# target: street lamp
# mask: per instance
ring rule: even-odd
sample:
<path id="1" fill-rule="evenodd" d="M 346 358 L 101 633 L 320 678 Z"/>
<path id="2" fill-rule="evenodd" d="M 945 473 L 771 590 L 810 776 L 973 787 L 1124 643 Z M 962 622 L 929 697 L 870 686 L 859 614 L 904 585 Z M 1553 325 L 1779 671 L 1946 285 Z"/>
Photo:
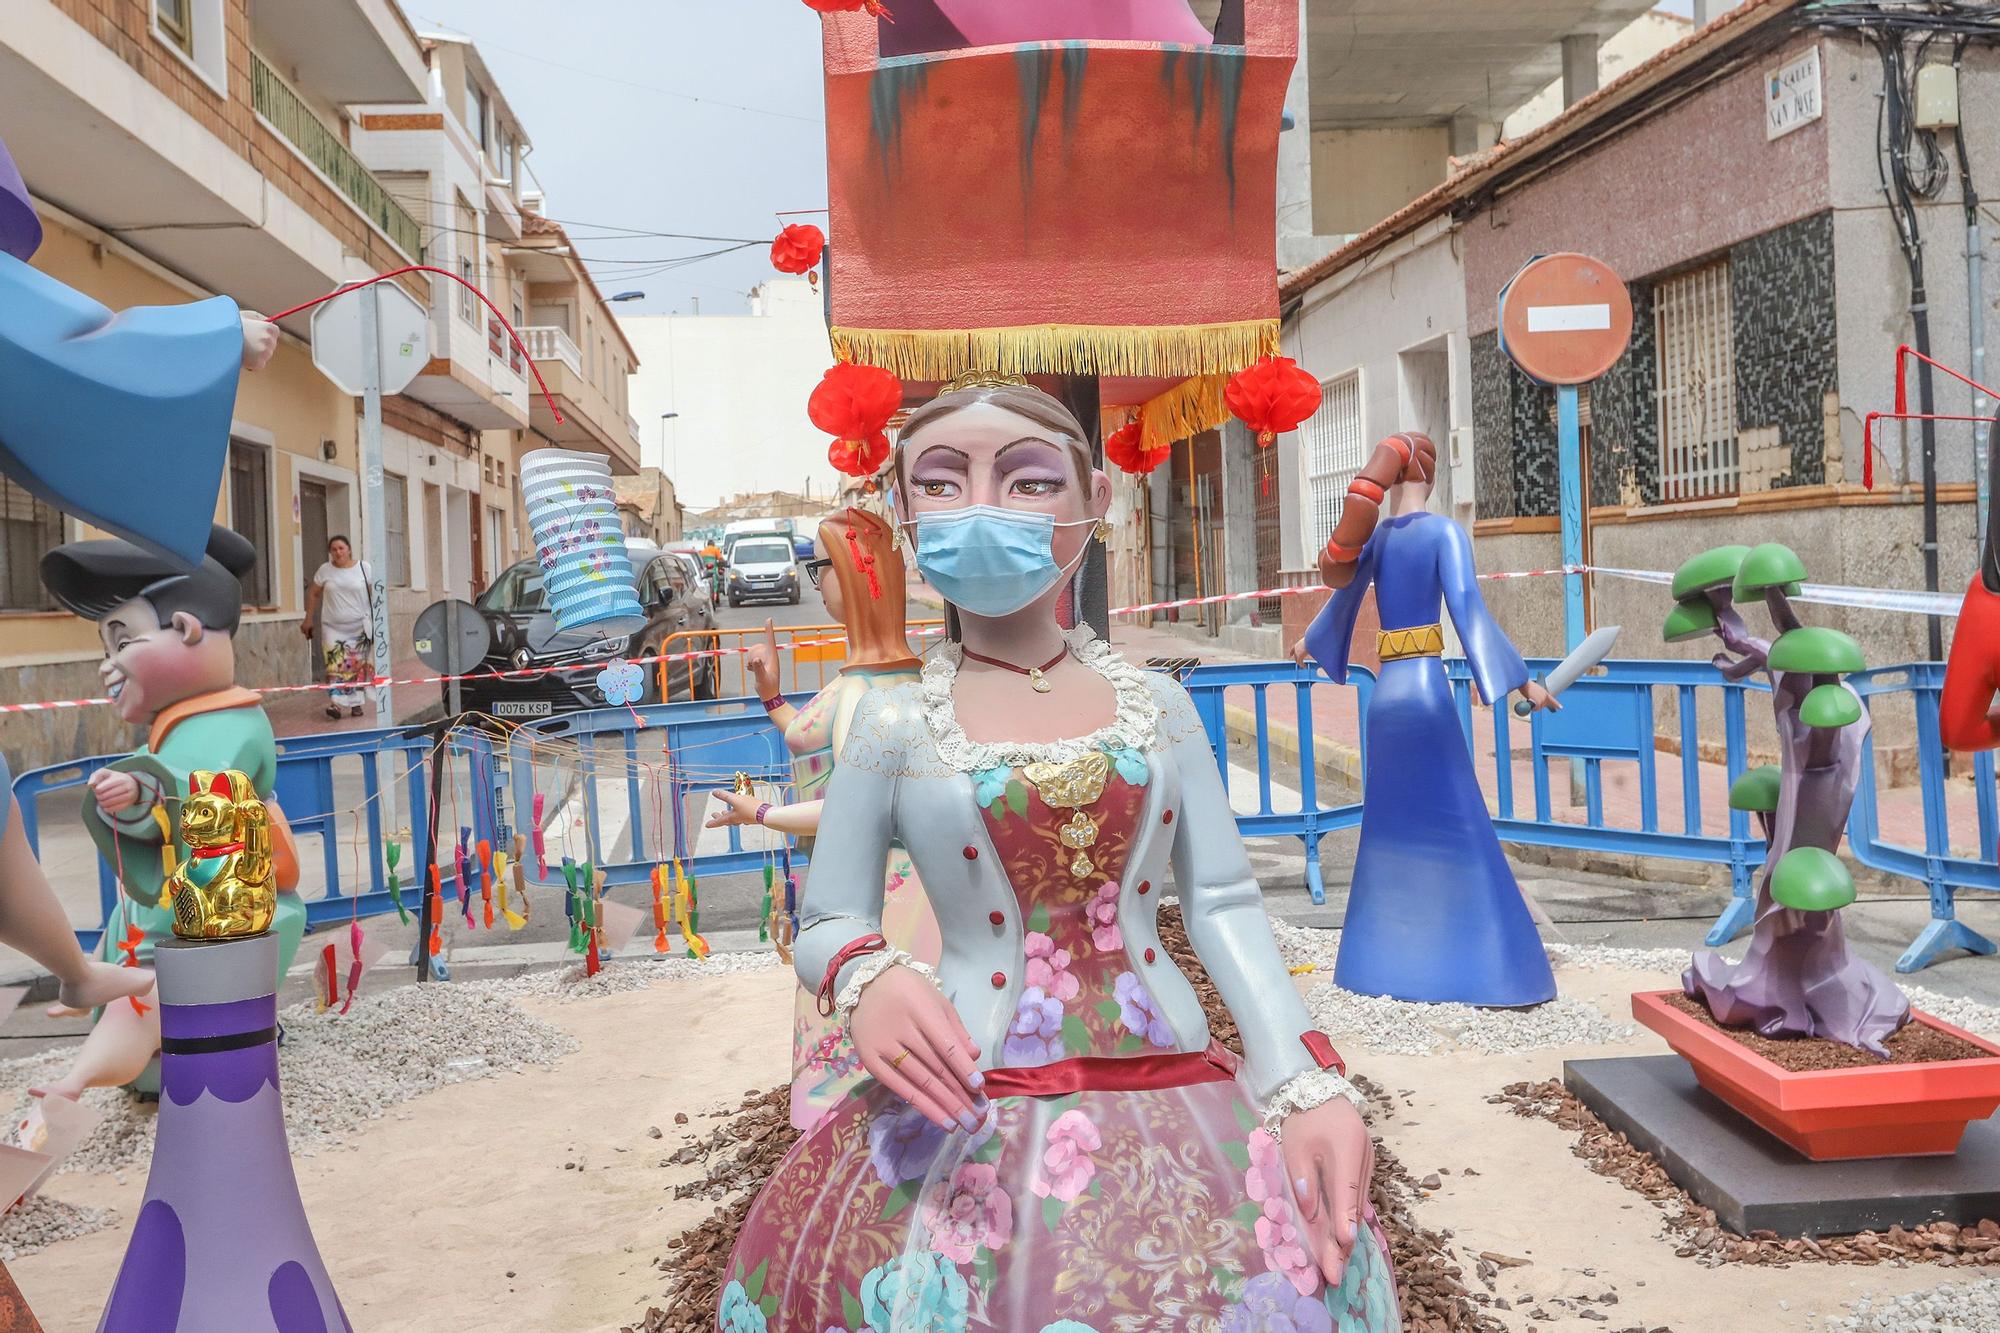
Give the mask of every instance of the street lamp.
<path id="1" fill-rule="evenodd" d="M 667 422 L 678 417 L 678 412 L 672 411 L 661 414 L 661 428 L 662 450 L 663 454 L 667 452 Z M 674 452 L 670 473 L 670 478 L 678 486 L 677 438 L 676 436 Z"/>
<path id="2" fill-rule="evenodd" d="M 614 303 L 640 299 L 644 299 L 646 292 L 638 290 L 630 290 L 605 298 L 610 302 Z"/>

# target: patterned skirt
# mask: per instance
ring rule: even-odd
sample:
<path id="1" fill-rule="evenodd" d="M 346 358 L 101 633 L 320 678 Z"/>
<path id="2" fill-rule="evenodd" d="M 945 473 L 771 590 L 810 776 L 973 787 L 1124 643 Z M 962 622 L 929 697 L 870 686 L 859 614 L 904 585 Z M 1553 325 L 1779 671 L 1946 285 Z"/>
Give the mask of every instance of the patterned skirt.
<path id="1" fill-rule="evenodd" d="M 753 1205 L 731 1257 L 717 1324 L 726 1333 L 859 1333 L 1137 1333 L 1165 1329 L 1202 1333 L 1390 1333 L 1401 1328 L 1385 1237 L 1372 1221 L 1364 1230 L 1338 1289 L 1328 1289 L 1308 1254 L 1277 1143 L 1264 1131 L 1238 1083 L 1208 1056 L 1178 1055 L 1135 1061 L 1072 1061 L 1023 1073 L 1037 1087 L 1061 1086 L 1077 1066 L 1132 1064 L 1155 1072 L 1107 1091 L 1096 1077 L 1067 1080 L 1096 1086 L 1057 1094 L 1006 1095 L 1008 1070 L 988 1073 L 994 1111 L 979 1134 L 947 1134 L 871 1079 L 796 1142 Z"/>

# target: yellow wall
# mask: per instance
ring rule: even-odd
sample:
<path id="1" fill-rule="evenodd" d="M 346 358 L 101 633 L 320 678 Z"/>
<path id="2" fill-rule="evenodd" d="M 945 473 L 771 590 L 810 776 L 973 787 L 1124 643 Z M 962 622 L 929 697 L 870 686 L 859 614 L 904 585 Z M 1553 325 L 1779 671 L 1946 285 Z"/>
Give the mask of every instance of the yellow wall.
<path id="1" fill-rule="evenodd" d="M 333 439 L 337 451 L 328 466 L 356 469 L 356 403 L 319 375 L 304 344 L 287 336 L 267 369 L 242 377 L 235 413 L 236 422 L 270 434 L 273 447 L 272 545 L 278 614 L 297 619 L 302 612 L 302 580 L 323 558 L 307 552 L 303 561 L 294 552 L 296 527 L 291 504 L 297 492 L 296 458 L 322 460 L 322 439 Z M 204 295 L 168 278 L 114 242 L 101 243 L 45 217 L 45 240 L 33 260 L 36 267 L 116 310 L 135 305 L 181 303 Z M 0 613 L 5 642 L 0 667 L 63 658 L 96 658 L 101 652 L 92 626 L 65 613 Z M 217 521 L 227 512 L 222 496 L 217 496 Z"/>

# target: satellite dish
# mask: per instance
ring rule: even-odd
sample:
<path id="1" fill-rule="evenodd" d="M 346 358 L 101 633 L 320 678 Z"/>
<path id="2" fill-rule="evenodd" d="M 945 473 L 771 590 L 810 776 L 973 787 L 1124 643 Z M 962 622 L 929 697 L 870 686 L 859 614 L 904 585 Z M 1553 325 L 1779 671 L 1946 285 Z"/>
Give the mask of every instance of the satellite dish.
<path id="1" fill-rule="evenodd" d="M 495 646 L 494 630 L 487 617 L 471 603 L 457 599 L 447 599 L 431 605 L 419 614 L 413 626 L 413 646 L 420 660 L 442 675 L 459 676 L 475 671 Z"/>

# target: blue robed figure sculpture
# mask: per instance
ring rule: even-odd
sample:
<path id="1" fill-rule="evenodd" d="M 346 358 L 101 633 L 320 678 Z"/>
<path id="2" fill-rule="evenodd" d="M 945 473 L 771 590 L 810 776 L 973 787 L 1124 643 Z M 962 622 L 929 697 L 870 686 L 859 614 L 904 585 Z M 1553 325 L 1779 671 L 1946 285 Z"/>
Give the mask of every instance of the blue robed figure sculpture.
<path id="1" fill-rule="evenodd" d="M 195 567 L 202 560 L 220 488 L 245 341 L 241 312 L 228 297 L 115 313 L 28 264 L 41 241 L 41 225 L 4 143 L 0 143 L 0 472 L 38 498 L 108 532 Z"/>
<path id="2" fill-rule="evenodd" d="M 1444 666 L 1440 606 L 1449 611 L 1480 698 L 1497 707 L 1516 689 L 1543 700 L 1521 657 L 1489 613 L 1478 588 L 1469 537 L 1449 518 L 1422 511 L 1434 458 L 1421 436 L 1404 436 L 1383 447 L 1351 491 L 1321 569 L 1337 590 L 1305 632 L 1304 647 L 1334 681 L 1344 683 L 1357 612 L 1372 585 L 1380 617 L 1382 666 L 1367 714 L 1362 828 L 1335 970 L 1335 983 L 1348 990 L 1409 1000 L 1505 1007 L 1535 1005 L 1555 997 L 1554 980 L 1536 925 L 1497 840 L 1475 773 Z M 1386 484 L 1396 484 L 1400 513 L 1373 527 Z"/>

